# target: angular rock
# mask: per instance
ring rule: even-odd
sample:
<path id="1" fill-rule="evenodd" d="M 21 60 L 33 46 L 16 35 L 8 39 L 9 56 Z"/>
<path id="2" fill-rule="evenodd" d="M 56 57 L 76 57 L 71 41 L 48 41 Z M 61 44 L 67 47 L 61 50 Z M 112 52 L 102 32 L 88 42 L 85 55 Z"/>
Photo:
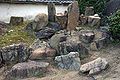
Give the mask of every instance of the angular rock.
<path id="1" fill-rule="evenodd" d="M 77 52 L 70 52 L 70 53 L 66 55 L 56 56 L 55 59 L 57 66 L 59 69 L 73 70 L 76 70 L 74 71 L 80 70 L 81 62 L 80 63 L 79 53 Z"/>
<path id="2" fill-rule="evenodd" d="M 48 16 L 46 14 L 42 13 L 41 13 L 37 15 L 36 14 L 33 24 L 32 22 L 33 30 L 38 31 L 45 27 L 48 23 Z"/>
<path id="3" fill-rule="evenodd" d="M 84 31 L 86 32 L 82 32 L 80 35 L 80 40 L 83 42 L 87 43 L 91 43 L 95 37 L 95 35 L 93 31 L 89 32 L 91 31 Z"/>
<path id="4" fill-rule="evenodd" d="M 55 4 L 50 2 L 49 4 L 48 2 L 48 21 L 53 22 L 55 22 L 55 17 L 56 13 Z"/>
<path id="5" fill-rule="evenodd" d="M 85 55 L 88 54 L 88 49 L 82 45 L 83 44 L 79 41 L 73 41 L 69 40 L 71 41 L 67 41 L 61 42 L 59 44 L 59 52 L 61 55 L 65 55 L 71 52 L 77 52 L 75 51 L 79 52 L 81 57 L 83 56 L 81 55 Z"/>
<path id="6" fill-rule="evenodd" d="M 4 61 L 8 63 L 10 62 L 11 63 L 15 63 L 13 62 L 17 63 L 15 62 L 21 62 L 26 61 L 30 53 L 29 51 L 28 53 L 28 50 L 25 44 L 21 43 L 19 44 L 15 44 L 4 47 L 1 49 L 2 56 Z"/>
<path id="7" fill-rule="evenodd" d="M 106 37 L 102 37 L 104 38 L 101 38 L 97 40 L 96 40 L 92 43 L 90 45 L 90 49 L 93 50 L 99 50 L 107 46 L 108 44 L 108 39 Z"/>
<path id="8" fill-rule="evenodd" d="M 93 15 L 95 16 L 88 16 L 88 25 L 95 28 L 99 28 L 100 26 L 100 22 L 101 18 L 99 16 Z"/>
<path id="9" fill-rule="evenodd" d="M 50 44 L 49 46 L 48 42 L 37 39 L 30 45 L 30 49 L 31 47 L 34 51 L 35 50 L 42 47 L 50 47 Z"/>
<path id="10" fill-rule="evenodd" d="M 85 16 L 93 16 L 94 14 L 94 8 L 92 7 L 86 7 L 85 10 Z"/>
<path id="11" fill-rule="evenodd" d="M 62 29 L 66 29 L 67 27 L 67 16 L 65 15 L 60 15 L 58 16 L 57 14 L 56 19 L 56 20 L 62 27 Z"/>
<path id="12" fill-rule="evenodd" d="M 39 48 L 33 51 L 31 55 L 30 54 L 30 59 L 33 60 L 40 60 L 49 58 L 53 59 L 54 58 L 56 54 L 56 50 L 51 48 L 46 48 L 48 47 L 44 48 Z"/>
<path id="13" fill-rule="evenodd" d="M 67 40 L 67 36 L 65 34 L 61 33 L 62 34 L 55 34 L 54 37 L 53 35 L 49 41 L 50 46 L 58 51 L 56 52 L 59 53 L 59 43 Z"/>
<path id="14" fill-rule="evenodd" d="M 82 65 L 81 65 L 80 69 L 81 70 L 79 71 L 84 73 L 85 72 L 89 72 L 90 75 L 95 74 L 107 68 L 108 64 L 108 63 L 105 58 L 99 58 L 101 57 L 97 58 L 97 59 Z"/>
<path id="15" fill-rule="evenodd" d="M 69 31 L 74 30 L 76 30 L 74 29 L 78 26 L 79 18 L 79 11 L 78 2 L 77 1 L 73 1 L 73 3 L 68 6 L 68 17 L 67 30 L 71 30 Z"/>
<path id="16" fill-rule="evenodd" d="M 10 20 L 10 24 L 13 25 L 18 25 L 22 23 L 23 23 L 24 20 L 23 17 L 11 16 Z"/>
<path id="17" fill-rule="evenodd" d="M 87 17 L 83 15 L 81 15 L 80 18 L 80 25 L 86 25 L 87 23 L 88 17 Z"/>
<path id="18" fill-rule="evenodd" d="M 19 79 L 31 77 L 39 76 L 43 76 L 47 71 L 47 69 L 49 65 L 49 63 L 44 62 L 40 62 L 30 61 L 29 62 L 19 63 L 13 66 L 9 72 L 8 72 L 6 76 L 6 80 L 10 80 Z"/>
<path id="19" fill-rule="evenodd" d="M 50 28 L 46 28 L 41 30 L 40 31 L 35 33 L 36 37 L 40 39 L 48 39 L 52 37 L 55 33 L 56 32 L 52 29 Z"/>

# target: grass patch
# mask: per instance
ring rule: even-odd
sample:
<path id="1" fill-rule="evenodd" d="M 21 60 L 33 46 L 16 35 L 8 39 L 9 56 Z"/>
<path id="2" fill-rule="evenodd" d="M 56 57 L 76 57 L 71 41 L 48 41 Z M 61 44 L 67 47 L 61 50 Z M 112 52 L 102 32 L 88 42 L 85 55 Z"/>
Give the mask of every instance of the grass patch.
<path id="1" fill-rule="evenodd" d="M 26 45 L 30 45 L 35 39 L 35 35 L 33 34 L 31 35 L 27 33 L 29 32 L 25 31 L 26 25 L 27 27 L 28 22 L 25 22 L 17 26 L 10 26 L 5 34 L 6 35 L 0 36 L 0 47 L 1 47 L 13 44 L 14 43 L 18 43 L 22 42 L 28 44 Z"/>

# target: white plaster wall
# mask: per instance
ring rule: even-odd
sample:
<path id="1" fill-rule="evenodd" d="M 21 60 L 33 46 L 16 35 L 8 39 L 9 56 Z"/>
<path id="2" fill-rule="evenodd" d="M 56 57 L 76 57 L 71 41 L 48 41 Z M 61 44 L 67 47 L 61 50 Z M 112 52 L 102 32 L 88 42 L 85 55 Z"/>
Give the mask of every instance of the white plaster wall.
<path id="1" fill-rule="evenodd" d="M 24 17 L 26 21 L 27 20 L 30 20 L 34 18 L 38 13 L 44 13 L 48 14 L 48 12 L 47 5 L 37 4 L 0 4 L 0 21 L 5 21 L 3 22 L 9 23 L 10 19 L 11 16 L 15 16 Z M 64 13 L 65 10 L 67 10 L 67 6 L 60 5 L 56 5 L 56 12 L 59 13 Z"/>

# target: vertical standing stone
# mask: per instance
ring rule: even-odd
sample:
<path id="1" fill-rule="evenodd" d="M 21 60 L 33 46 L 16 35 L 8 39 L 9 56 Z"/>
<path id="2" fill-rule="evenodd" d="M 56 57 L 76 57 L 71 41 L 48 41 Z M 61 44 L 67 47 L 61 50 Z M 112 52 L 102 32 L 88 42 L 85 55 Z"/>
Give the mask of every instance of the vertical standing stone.
<path id="1" fill-rule="evenodd" d="M 94 8 L 92 7 L 86 7 L 85 12 L 85 16 L 93 16 L 94 14 Z"/>
<path id="2" fill-rule="evenodd" d="M 53 22 L 55 22 L 55 17 L 56 11 L 54 3 L 49 3 L 48 6 L 48 21 Z"/>
<path id="3" fill-rule="evenodd" d="M 78 26 L 79 18 L 79 10 L 78 3 L 79 2 L 75 1 L 73 3 L 68 6 L 68 19 L 67 30 L 76 30 L 74 29 Z"/>

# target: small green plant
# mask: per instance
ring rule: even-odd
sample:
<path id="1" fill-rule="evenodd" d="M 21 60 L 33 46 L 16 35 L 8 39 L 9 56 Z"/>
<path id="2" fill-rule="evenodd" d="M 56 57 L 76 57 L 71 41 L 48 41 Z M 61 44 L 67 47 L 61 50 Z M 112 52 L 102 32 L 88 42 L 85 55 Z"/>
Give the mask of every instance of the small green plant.
<path id="1" fill-rule="evenodd" d="M 110 28 L 109 30 L 111 34 L 114 39 L 120 39 L 120 10 L 117 11 L 117 12 L 109 17 L 108 17 Z"/>

